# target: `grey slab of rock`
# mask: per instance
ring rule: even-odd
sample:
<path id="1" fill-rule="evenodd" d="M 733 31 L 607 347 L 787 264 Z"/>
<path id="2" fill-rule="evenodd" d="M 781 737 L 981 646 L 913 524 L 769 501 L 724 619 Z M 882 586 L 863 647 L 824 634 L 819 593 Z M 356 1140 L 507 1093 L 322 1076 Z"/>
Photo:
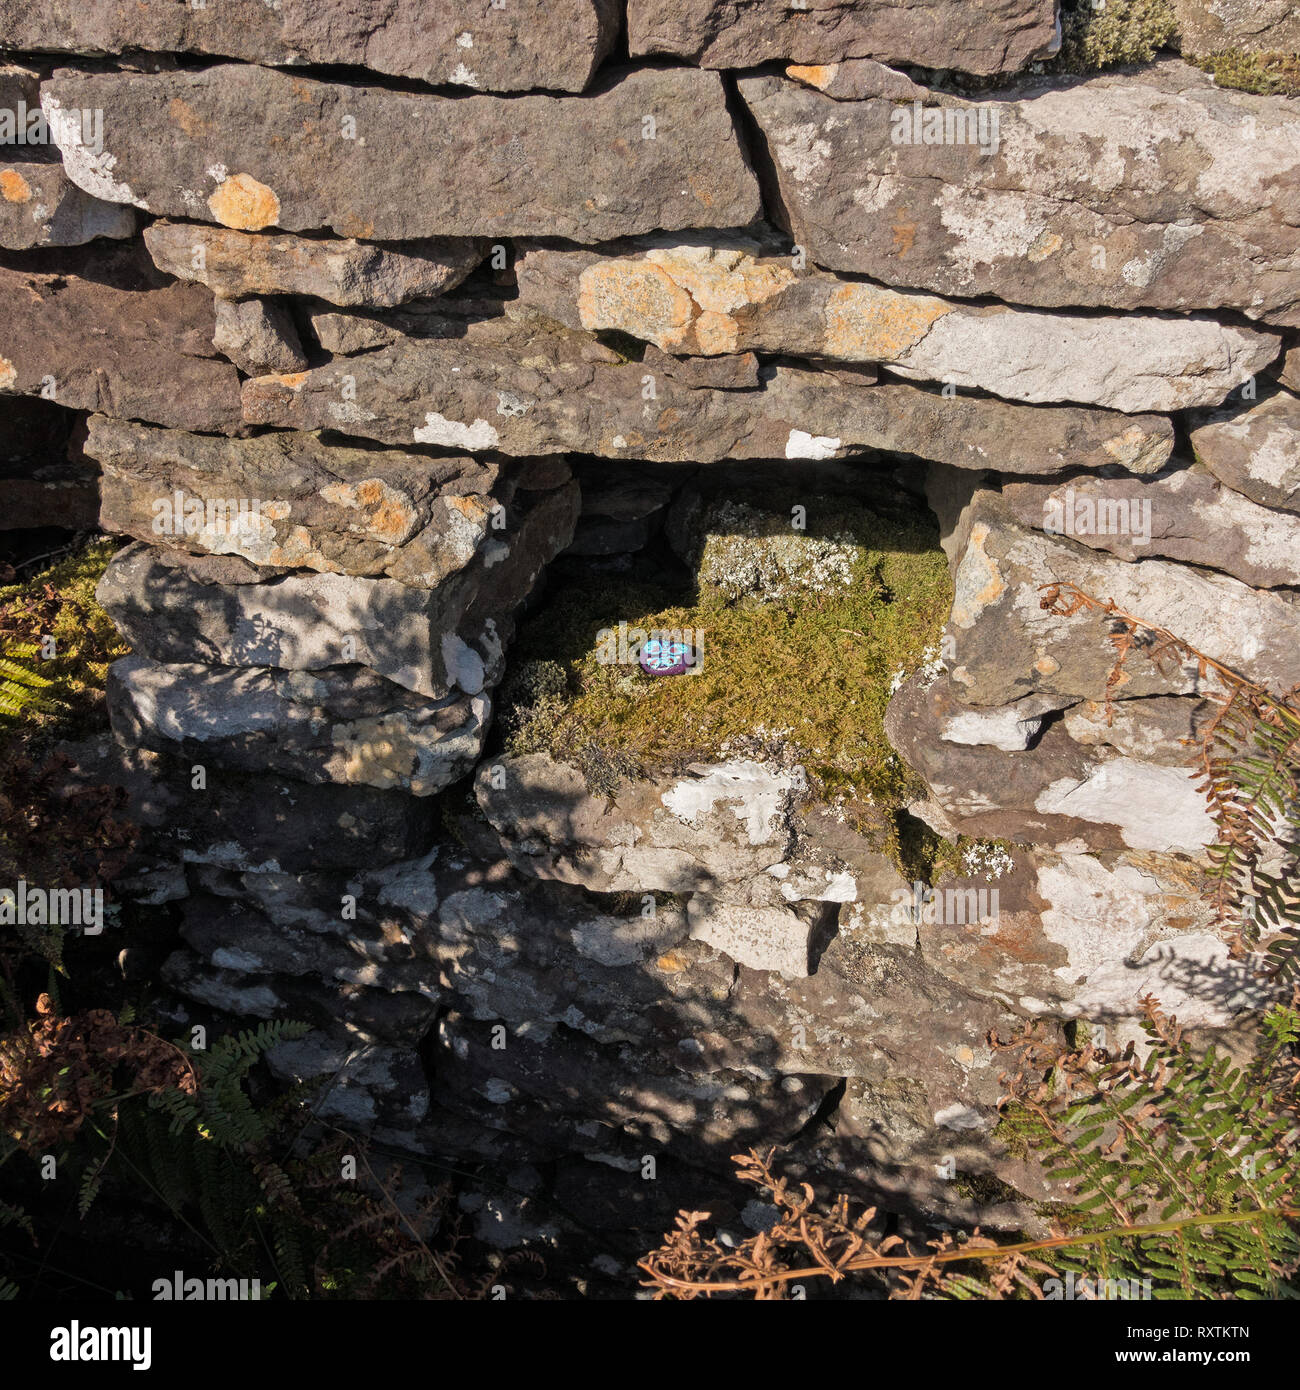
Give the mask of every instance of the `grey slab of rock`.
<path id="1" fill-rule="evenodd" d="M 1277 357 L 1281 337 L 1203 319 L 1131 314 L 1107 317 L 1054 314 L 999 306 L 977 307 L 795 269 L 789 256 L 766 255 L 758 242 L 728 239 L 709 244 L 659 237 L 618 254 L 529 247 L 516 264 L 522 302 L 576 329 L 620 331 L 651 342 L 664 351 L 707 356 L 745 351 L 886 364 L 895 375 L 988 391 L 1003 398 L 1031 402 L 1078 402 L 1132 412 L 1214 405 Z"/>
<path id="2" fill-rule="evenodd" d="M 247 422 L 302 430 L 331 429 L 399 445 L 418 443 L 471 451 L 490 450 L 518 456 L 575 451 L 602 457 L 704 462 L 726 458 L 829 459 L 871 448 L 909 453 L 965 467 L 1040 474 L 1070 467 L 1117 463 L 1136 472 L 1156 471 L 1172 451 L 1173 431 L 1168 418 L 1065 407 L 1036 407 L 957 395 L 950 398 L 903 384 L 875 385 L 847 368 L 838 373 L 779 366 L 765 368 L 759 390 L 697 388 L 666 374 L 656 380 L 655 398 L 644 398 L 645 363 L 624 362 L 589 336 L 552 325 L 477 325 L 456 341 L 401 340 L 385 348 L 297 375 L 251 379 L 243 388 Z"/>
<path id="3" fill-rule="evenodd" d="M 214 328 L 212 300 L 206 289 L 188 285 L 149 286 L 119 282 L 108 267 L 96 267 L 93 280 L 75 274 L 37 273 L 0 266 L 0 300 L 6 307 L 0 319 L 0 392 L 39 395 L 75 410 L 105 410 L 115 415 L 202 431 L 244 433 L 239 402 L 239 378 L 233 365 L 216 357 L 211 344 Z"/>
<path id="4" fill-rule="evenodd" d="M 1226 485 L 1202 465 L 1183 466 L 1145 479 L 1080 475 L 1058 482 L 1006 482 L 1000 495 L 1017 523 L 1069 537 L 1091 548 L 1107 551 L 1129 561 L 1155 556 L 1221 571 L 1257 588 L 1300 586 L 1300 516 L 1261 506 Z"/>
<path id="5" fill-rule="evenodd" d="M 190 574 L 178 556 L 135 544 L 115 556 L 98 586 L 98 599 L 136 650 L 162 662 L 311 670 L 356 663 L 429 698 L 440 699 L 457 689 L 472 696 L 501 679 L 510 614 L 531 589 L 545 563 L 569 543 L 577 510 L 576 485 L 545 494 L 507 533 L 493 564 L 458 570 L 433 590 L 412 588 L 397 581 L 330 573 L 284 575 L 264 583 L 204 583 Z"/>
<path id="6" fill-rule="evenodd" d="M 993 295 L 1009 302 L 1047 307 L 1076 305 L 1197 311 L 1227 308 L 1290 326 L 1300 320 L 1300 115 L 1290 103 L 1219 89 L 1203 74 L 1173 59 L 1133 75 L 1027 81 L 1016 99 L 939 108 L 899 107 L 886 98 L 848 104 L 774 76 L 745 77 L 738 83 L 772 159 L 788 230 L 813 261 L 829 269 L 867 274 L 887 283 L 962 297 Z M 967 117 L 972 126 L 939 143 L 924 144 L 924 117 L 944 123 Z"/>
<path id="7" fill-rule="evenodd" d="M 1006 705 L 1034 693 L 1086 699 L 1102 699 L 1116 655 L 1101 617 L 1084 609 L 1068 618 L 1051 615 L 1042 608 L 1043 587 L 1055 583 L 1073 583 L 1092 596 L 1167 631 L 1246 677 L 1282 693 L 1300 681 L 1300 609 L 1278 594 L 1255 590 L 1235 579 L 1159 559 L 1131 563 L 1010 521 L 990 501 L 978 500 L 955 578 L 956 594 L 947 634 L 956 645 L 948 663 L 950 677 L 964 702 L 975 705 Z M 1137 651 L 1127 661 L 1117 694 L 1124 697 L 1202 692 L 1195 666 L 1173 666 L 1164 676 Z"/>
<path id="8" fill-rule="evenodd" d="M 77 246 L 98 238 L 127 239 L 135 234 L 136 213 L 131 209 L 91 197 L 68 178 L 61 163 L 0 159 L 0 248 L 22 250 L 43 246 Z"/>
<path id="9" fill-rule="evenodd" d="M 327 783 L 311 787 L 295 778 L 269 773 L 246 773 L 233 769 L 209 768 L 204 790 L 195 789 L 190 766 L 144 749 L 123 747 L 108 736 L 73 747 L 75 785 L 123 787 L 129 820 L 145 829 L 160 852 L 188 864 L 207 864 L 242 873 L 301 873 L 326 863 L 343 872 L 414 857 L 430 843 L 434 814 L 431 799 L 365 786 Z"/>
<path id="10" fill-rule="evenodd" d="M 283 304 L 261 299 L 230 301 L 219 299 L 215 303 L 215 326 L 213 345 L 241 371 L 252 376 L 303 370 L 309 365 L 291 315 Z"/>
<path id="11" fill-rule="evenodd" d="M 417 796 L 433 795 L 466 774 L 478 759 L 492 707 L 487 695 L 453 696 L 434 703 L 359 668 L 314 674 L 298 671 L 223 668 L 194 664 L 163 665 L 134 655 L 114 663 L 109 672 L 108 703 L 115 733 L 130 743 L 199 762 L 208 760 L 247 771 L 279 771 L 310 783 L 333 783 L 405 790 Z"/>
<path id="12" fill-rule="evenodd" d="M 1117 749 L 1127 757 L 1185 767 L 1218 707 L 1215 701 L 1190 697 L 1154 696 L 1138 700 L 1117 700 L 1108 711 L 1104 702 L 1084 701 L 1066 710 L 1062 721 L 1066 731 L 1075 742 L 1085 746 L 1105 746 Z"/>
<path id="13" fill-rule="evenodd" d="M 351 240 L 323 240 L 289 235 L 255 234 L 191 223 L 157 222 L 145 229 L 144 241 L 156 266 L 177 278 L 200 281 L 224 299 L 269 294 L 296 294 L 319 298 L 333 304 L 391 307 L 416 298 L 437 296 L 459 284 L 482 260 L 486 247 L 482 242 L 466 238 L 431 239 L 390 248 Z"/>
<path id="14" fill-rule="evenodd" d="M 706 943 L 741 964 L 756 970 L 772 971 L 788 977 L 802 977 L 812 973 L 815 923 L 787 908 L 742 906 L 719 901 L 695 893 L 688 902 L 688 916 L 692 938 Z"/>
<path id="15" fill-rule="evenodd" d="M 380 7 L 366 0 L 276 0 L 276 4 L 251 4 L 241 0 L 207 0 L 200 6 L 170 0 L 140 0 L 126 8 L 110 0 L 48 0 L 36 7 L 21 0 L 0 0 L 0 42 L 7 49 L 88 54 L 115 54 L 134 49 L 158 53 L 184 52 L 224 56 L 266 65 L 352 65 L 435 84 L 454 84 L 482 90 L 515 91 L 542 88 L 581 92 L 618 34 L 617 7 L 608 0 L 517 0 L 470 9 L 426 4 L 423 0 L 388 0 Z"/>
<path id="16" fill-rule="evenodd" d="M 1192 749 L 1179 748 L 1184 764 L 1144 760 L 1103 744 L 1079 745 L 1059 723 L 1049 726 L 1032 748 L 1011 753 L 989 745 L 958 745 L 939 737 L 948 700 L 942 684 L 926 690 L 913 680 L 893 697 L 886 718 L 886 732 L 904 759 L 926 780 L 932 803 L 939 809 L 943 833 L 1001 839 L 1071 851 L 1129 849 L 1166 853 L 1196 854 L 1218 838 L 1191 764 Z"/>
<path id="17" fill-rule="evenodd" d="M 613 799 L 591 795 L 579 771 L 542 753 L 484 762 L 475 777 L 475 792 L 484 815 L 502 837 L 511 862 L 526 875 L 577 884 L 597 892 L 703 891 L 759 873 L 784 859 L 791 843 L 790 816 L 804 789 L 801 776 L 746 760 L 698 767 L 692 775 L 626 784 Z"/>
<path id="18" fill-rule="evenodd" d="M 1196 56 L 1229 49 L 1243 49 L 1249 52 L 1300 52 L 1300 14 L 1292 0 L 1229 0 L 1171 0 L 1178 23 L 1180 52 Z"/>
<path id="19" fill-rule="evenodd" d="M 837 100 L 859 100 L 881 96 L 893 100 L 933 100 L 934 93 L 912 81 L 906 74 L 870 58 L 854 58 L 828 64 L 804 65 L 792 64 L 786 68 L 786 76 L 816 89 Z"/>
<path id="20" fill-rule="evenodd" d="M 588 241 L 695 226 L 744 226 L 761 213 L 757 181 L 746 163 L 718 75 L 681 69 L 631 71 L 587 97 L 453 98 L 317 82 L 254 66 L 232 65 L 196 72 L 97 74 L 61 73 L 42 85 L 42 98 L 71 179 L 96 197 L 133 204 L 155 214 L 206 221 L 244 231 L 332 229 L 340 236 L 383 241 L 444 236 L 563 236 Z M 102 149 L 80 143 L 77 110 L 104 110 Z"/>
<path id="21" fill-rule="evenodd" d="M 628 0 L 629 47 L 634 56 L 668 55 L 715 68 L 753 67 L 776 58 L 803 64 L 832 64 L 847 58 L 870 58 L 985 74 L 1016 71 L 1032 60 L 1056 53 L 1060 42 L 1053 0 L 810 0 L 802 5 L 771 6 L 722 0 Z"/>
<path id="22" fill-rule="evenodd" d="M 918 924 L 922 950 L 931 965 L 961 987 L 978 995 L 1002 999 L 1027 1012 L 1058 1017 L 1087 1017 L 1093 1024 L 1141 1018 L 1141 996 L 1150 991 L 1188 1027 L 1228 1028 L 1244 1011 L 1264 1006 L 1270 993 L 1247 961 L 1231 962 L 1226 944 L 1213 932 L 1213 911 L 1197 893 L 1178 864 L 1154 855 L 1108 854 L 1096 856 L 1039 852 L 1017 855 L 1013 870 L 995 882 L 946 878 L 938 884 L 945 910 Z M 947 904 L 973 886 L 998 904 L 989 921 L 953 920 Z"/>
<path id="23" fill-rule="evenodd" d="M 1264 506 L 1300 513 L 1300 399 L 1284 390 L 1258 404 L 1220 411 L 1191 427 L 1191 442 L 1197 457 L 1227 486 Z"/>
<path id="24" fill-rule="evenodd" d="M 103 466 L 102 524 L 107 530 L 198 554 L 238 555 L 256 565 L 391 578 L 413 587 L 431 589 L 465 566 L 493 536 L 497 505 L 510 501 L 510 491 L 495 464 L 462 456 L 435 458 L 397 450 L 367 449 L 327 443 L 312 434 L 273 433 L 238 441 L 135 425 L 94 415 L 89 422 L 86 452 Z M 239 501 L 248 505 L 244 524 L 238 522 Z"/>

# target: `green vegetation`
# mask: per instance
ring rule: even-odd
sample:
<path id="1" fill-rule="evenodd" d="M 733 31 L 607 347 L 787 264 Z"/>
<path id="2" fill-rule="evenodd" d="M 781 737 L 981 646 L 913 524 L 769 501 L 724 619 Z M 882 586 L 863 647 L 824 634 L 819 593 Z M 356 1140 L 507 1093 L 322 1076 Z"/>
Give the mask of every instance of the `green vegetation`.
<path id="1" fill-rule="evenodd" d="M 1238 49 L 1226 49 L 1192 59 L 1195 65 L 1212 74 L 1219 86 L 1261 95 L 1300 96 L 1300 54 L 1277 52 L 1253 53 Z"/>
<path id="2" fill-rule="evenodd" d="M 1150 62 L 1177 32 L 1177 18 L 1170 0 L 1107 0 L 1101 8 L 1095 8 L 1091 0 L 1063 0 L 1061 17 L 1062 27 L 1062 47 L 1054 65 L 1058 71 L 1089 72 L 1122 65 Z"/>
<path id="3" fill-rule="evenodd" d="M 68 555 L 46 571 L 20 583 L 0 587 L 0 679 L 0 733 L 20 723 L 28 736 L 42 742 L 83 736 L 103 723 L 102 705 L 108 665 L 130 652 L 95 599 L 95 588 L 120 542 L 100 539 Z"/>
<path id="4" fill-rule="evenodd" d="M 583 768 L 593 789 L 611 790 L 619 776 L 716 756 L 795 757 L 806 766 L 815 795 L 861 805 L 896 806 L 914 786 L 884 735 L 883 720 L 894 679 L 933 659 L 952 599 L 947 565 L 929 515 L 883 517 L 843 498 L 768 496 L 758 509 L 714 503 L 699 527 L 697 585 L 684 591 L 662 583 L 604 577 L 559 588 L 516 641 L 517 668 L 506 687 L 508 746 L 515 753 L 543 751 Z M 703 653 L 698 674 L 654 678 L 635 664 L 602 663 L 602 633 L 617 632 L 620 623 L 644 630 L 691 631 Z M 791 527 L 791 506 L 807 505 L 807 530 Z"/>

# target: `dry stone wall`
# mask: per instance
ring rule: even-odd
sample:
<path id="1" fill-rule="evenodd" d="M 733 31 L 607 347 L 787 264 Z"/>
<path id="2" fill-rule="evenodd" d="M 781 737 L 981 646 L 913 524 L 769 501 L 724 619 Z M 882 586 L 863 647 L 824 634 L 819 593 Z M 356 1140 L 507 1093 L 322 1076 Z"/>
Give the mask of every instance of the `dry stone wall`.
<path id="1" fill-rule="evenodd" d="M 1300 102 L 1227 89 L 1169 49 L 1140 68 L 1081 76 L 1053 70 L 1062 32 L 1054 0 L 517 0 L 451 7 L 410 0 L 0 0 L 0 487 L 9 526 L 86 525 L 96 474 L 102 528 L 125 538 L 98 595 L 134 651 L 109 676 L 113 742 L 80 746 L 78 776 L 120 781 L 151 838 L 130 882 L 140 902 L 171 906 L 183 940 L 161 972 L 189 1010 L 310 1020 L 317 1031 L 273 1054 L 279 1075 L 326 1080 L 320 1113 L 413 1151 L 554 1167 L 556 1189 L 590 1214 L 651 1152 L 702 1178 L 745 1143 L 779 1143 L 806 1169 L 959 1219 L 1030 1221 L 1028 1207 L 980 1208 L 952 1172 L 996 1174 L 1027 1198 L 1048 1191 L 995 1137 L 1000 1064 L 989 1037 L 1031 1017 L 1133 1030 L 1142 994 L 1228 1039 L 1263 987 L 1229 950 L 1196 886 L 1215 827 L 1184 761 L 1210 707 L 1200 672 L 1135 665 L 1104 709 L 1114 649 L 1096 615 L 1045 613 L 1042 586 L 1071 583 L 1177 635 L 1277 694 L 1300 681 Z M 750 468 L 880 488 L 937 517 L 956 592 L 939 661 L 898 681 L 886 729 L 925 789 L 906 810 L 943 837 L 1004 842 L 931 885 L 960 917 L 925 912 L 896 861 L 813 794 L 798 757 L 735 756 L 647 770 L 603 789 L 550 753 L 503 752 L 493 716 L 521 615 L 544 601 L 548 567 L 682 544 L 695 478 L 728 464 L 737 497 Z M 1184 50 L 1295 47 L 1293 6 L 1176 0 Z M 557 1227 L 513 1212 L 513 1237 L 555 1240 Z"/>

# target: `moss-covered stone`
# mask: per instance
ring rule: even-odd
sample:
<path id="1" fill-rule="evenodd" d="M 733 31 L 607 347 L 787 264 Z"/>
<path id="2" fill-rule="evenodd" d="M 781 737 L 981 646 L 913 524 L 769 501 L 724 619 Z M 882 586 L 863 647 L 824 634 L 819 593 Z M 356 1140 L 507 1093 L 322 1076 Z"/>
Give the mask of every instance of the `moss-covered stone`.
<path id="1" fill-rule="evenodd" d="M 802 531 L 791 527 L 792 505 L 783 496 L 709 511 L 701 538 L 695 587 L 606 577 L 562 586 L 520 634 L 515 649 L 516 670 L 505 688 L 507 742 L 513 753 L 544 751 L 582 768 L 594 790 L 652 768 L 733 755 L 801 761 L 817 796 L 875 807 L 898 806 L 918 789 L 884 735 L 883 718 L 897 672 L 916 668 L 939 640 L 953 594 L 935 526 L 929 515 L 884 518 L 842 497 L 802 497 Z M 634 639 L 636 630 L 681 632 L 700 650 L 698 673 L 666 677 L 646 675 L 635 660 L 610 661 L 621 622 Z"/>
<path id="2" fill-rule="evenodd" d="M 1062 46 L 1054 65 L 1058 71 L 1089 72 L 1122 65 L 1150 62 L 1158 51 L 1174 37 L 1178 28 L 1176 13 L 1170 0 L 1104 0 L 1099 7 L 1091 0 L 1063 0 L 1061 13 Z"/>
<path id="3" fill-rule="evenodd" d="M 1276 52 L 1254 53 L 1239 49 L 1228 49 L 1193 58 L 1194 64 L 1212 75 L 1219 86 L 1261 95 L 1300 96 L 1300 54 Z"/>
<path id="4" fill-rule="evenodd" d="M 5 651 L 36 648 L 37 655 L 26 663 L 50 683 L 49 692 L 55 700 L 48 710 L 30 709 L 16 719 L 0 720 L 0 731 L 19 724 L 39 742 L 82 737 L 104 724 L 103 701 L 108 665 L 130 651 L 95 598 L 96 585 L 121 542 L 107 539 L 90 543 L 64 557 L 48 569 L 19 583 L 0 587 L 0 639 Z M 53 639 L 53 654 L 46 660 L 39 654 L 47 638 Z"/>

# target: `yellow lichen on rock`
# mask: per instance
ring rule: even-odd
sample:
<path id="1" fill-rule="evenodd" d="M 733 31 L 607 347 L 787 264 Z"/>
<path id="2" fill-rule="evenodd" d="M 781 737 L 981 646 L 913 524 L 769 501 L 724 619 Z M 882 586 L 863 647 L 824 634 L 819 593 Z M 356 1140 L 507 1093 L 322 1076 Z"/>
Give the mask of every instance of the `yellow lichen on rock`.
<path id="1" fill-rule="evenodd" d="M 830 292 L 826 300 L 824 348 L 829 355 L 848 361 L 896 361 L 924 338 L 936 321 L 951 311 L 953 306 L 930 296 L 904 294 L 870 285 L 853 283 L 838 286 Z"/>
<path id="2" fill-rule="evenodd" d="M 0 195 L 9 203 L 24 203 L 30 201 L 32 194 L 31 187 L 23 175 L 16 169 L 0 169 Z"/>
<path id="3" fill-rule="evenodd" d="M 249 231 L 261 230 L 278 222 L 281 209 L 280 200 L 273 190 L 247 174 L 239 174 L 225 178 L 208 200 L 208 206 L 219 223 L 230 228 Z"/>
<path id="4" fill-rule="evenodd" d="M 0 356 L 0 390 L 8 390 L 14 385 L 17 375 L 15 367 L 8 359 Z"/>

